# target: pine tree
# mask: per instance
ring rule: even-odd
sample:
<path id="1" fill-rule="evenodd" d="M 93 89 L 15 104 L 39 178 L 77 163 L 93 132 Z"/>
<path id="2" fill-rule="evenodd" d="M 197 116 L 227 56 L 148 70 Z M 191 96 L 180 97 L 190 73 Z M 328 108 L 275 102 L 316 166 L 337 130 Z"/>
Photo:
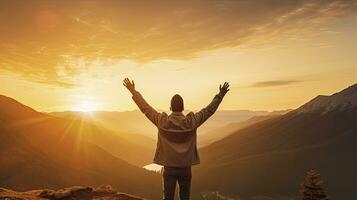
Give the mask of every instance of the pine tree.
<path id="1" fill-rule="evenodd" d="M 306 180 L 302 183 L 300 193 L 301 191 L 301 200 L 329 200 L 322 187 L 322 182 L 320 179 L 320 174 L 315 170 L 309 170 L 306 175 L 305 179 Z"/>

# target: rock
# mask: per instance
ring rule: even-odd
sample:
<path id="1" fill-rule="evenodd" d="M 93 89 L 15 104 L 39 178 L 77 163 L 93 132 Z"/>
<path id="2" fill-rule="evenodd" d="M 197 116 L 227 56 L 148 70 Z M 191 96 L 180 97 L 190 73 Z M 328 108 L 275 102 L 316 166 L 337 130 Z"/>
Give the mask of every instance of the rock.
<path id="1" fill-rule="evenodd" d="M 74 187 L 62 189 L 55 192 L 54 195 L 54 199 L 61 199 L 68 198 L 72 196 L 80 196 L 82 194 L 87 194 L 92 192 L 94 190 L 90 187 L 74 186 Z"/>
<path id="2" fill-rule="evenodd" d="M 54 198 L 54 194 L 55 192 L 53 190 L 45 189 L 41 191 L 39 195 L 39 197 L 48 198 L 48 199 L 53 198 Z"/>

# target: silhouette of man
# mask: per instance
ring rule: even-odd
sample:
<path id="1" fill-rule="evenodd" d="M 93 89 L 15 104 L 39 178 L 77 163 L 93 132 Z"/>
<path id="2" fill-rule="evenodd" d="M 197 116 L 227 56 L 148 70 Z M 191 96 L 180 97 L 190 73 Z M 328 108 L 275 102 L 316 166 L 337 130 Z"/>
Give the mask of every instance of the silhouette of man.
<path id="1" fill-rule="evenodd" d="M 191 112 L 186 115 L 182 113 L 184 109 L 184 102 L 181 96 L 176 94 L 172 97 L 170 110 L 173 112 L 169 115 L 164 112 L 160 113 L 158 112 L 147 103 L 139 92 L 135 90 L 135 83 L 127 78 L 123 79 L 123 85 L 131 92 L 132 98 L 141 110 L 151 122 L 157 126 L 158 130 L 158 138 L 156 151 L 153 162 L 160 165 L 164 166 L 163 177 L 163 195 L 164 200 L 173 200 L 175 195 L 176 181 L 179 185 L 179 194 L 181 200 L 189 200 L 190 196 L 191 178 L 191 166 L 201 163 L 200 161 L 197 149 L 197 128 L 205 122 L 209 117 L 213 115 L 225 95 L 229 90 L 229 84 L 226 82 L 219 87 L 219 92 L 208 106 L 195 113 Z"/>

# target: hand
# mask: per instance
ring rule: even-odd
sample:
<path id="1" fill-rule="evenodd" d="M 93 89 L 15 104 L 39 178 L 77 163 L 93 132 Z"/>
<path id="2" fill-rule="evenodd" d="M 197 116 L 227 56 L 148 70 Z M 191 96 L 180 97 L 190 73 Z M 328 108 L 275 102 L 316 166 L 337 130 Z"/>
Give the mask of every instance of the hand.
<path id="1" fill-rule="evenodd" d="M 229 84 L 230 83 L 226 82 L 222 85 L 224 86 L 220 85 L 219 90 L 220 90 L 219 95 L 222 97 L 226 96 L 225 95 L 229 90 Z"/>
<path id="2" fill-rule="evenodd" d="M 135 84 L 133 80 L 130 82 L 131 81 L 127 78 L 126 77 L 123 81 L 123 85 L 133 94 L 135 91 Z"/>

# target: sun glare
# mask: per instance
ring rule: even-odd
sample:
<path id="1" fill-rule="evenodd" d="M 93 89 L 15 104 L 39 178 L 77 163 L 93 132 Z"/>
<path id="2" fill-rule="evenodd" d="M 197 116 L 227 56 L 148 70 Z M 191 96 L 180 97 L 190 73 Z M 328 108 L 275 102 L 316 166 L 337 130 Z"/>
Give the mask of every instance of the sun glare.
<path id="1" fill-rule="evenodd" d="M 88 112 L 93 111 L 100 110 L 100 108 L 99 104 L 92 102 L 83 102 L 83 103 L 73 106 L 72 110 L 77 111 L 84 112 Z"/>

